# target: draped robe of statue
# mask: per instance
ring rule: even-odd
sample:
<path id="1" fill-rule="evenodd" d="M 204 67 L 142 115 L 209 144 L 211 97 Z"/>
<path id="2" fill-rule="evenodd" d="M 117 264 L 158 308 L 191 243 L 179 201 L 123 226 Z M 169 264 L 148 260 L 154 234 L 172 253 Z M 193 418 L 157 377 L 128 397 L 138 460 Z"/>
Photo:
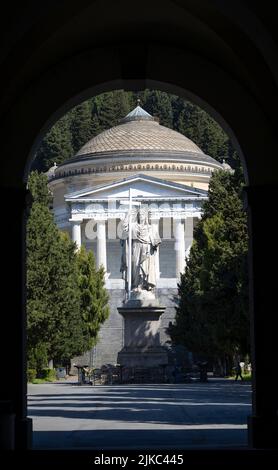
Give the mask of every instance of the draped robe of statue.
<path id="1" fill-rule="evenodd" d="M 148 217 L 146 212 L 141 212 L 139 211 L 133 219 L 131 223 L 132 237 L 132 287 L 131 285 L 132 290 L 150 290 L 154 288 L 156 284 L 156 265 L 157 249 L 161 241 L 161 240 L 157 231 L 152 225 L 148 223 Z M 127 266 L 128 254 L 128 245 L 129 223 L 128 217 L 123 222 L 123 229 L 121 239 L 122 250 L 121 269 L 123 279 L 125 279 L 127 289 L 127 274 L 128 270 Z"/>

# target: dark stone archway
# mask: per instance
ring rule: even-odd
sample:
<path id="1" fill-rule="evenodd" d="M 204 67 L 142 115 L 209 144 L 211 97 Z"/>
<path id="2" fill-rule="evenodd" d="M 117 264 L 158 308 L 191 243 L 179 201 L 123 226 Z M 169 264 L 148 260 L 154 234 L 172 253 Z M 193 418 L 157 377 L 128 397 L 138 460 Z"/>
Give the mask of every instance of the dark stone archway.
<path id="1" fill-rule="evenodd" d="M 212 114 L 227 131 L 233 140 L 244 162 L 247 186 L 246 193 L 251 238 L 250 251 L 250 309 L 254 371 L 253 394 L 253 416 L 249 422 L 250 442 L 253 447 L 277 447 L 277 404 L 278 389 L 272 378 L 277 362 L 277 327 L 275 278 L 270 271 L 271 266 L 277 267 L 276 233 L 272 227 L 275 216 L 278 179 L 277 139 L 275 124 L 278 97 L 277 88 L 277 38 L 272 16 L 255 4 L 237 0 L 232 6 L 219 2 L 154 0 L 142 0 L 136 17 L 130 1 L 75 1 L 50 2 L 44 8 L 31 1 L 22 13 L 19 2 L 14 2 L 3 26 L 5 38 L 2 54 L 2 95 L 0 103 L 2 224 L 2 251 L 6 254 L 2 280 L 2 303 L 5 307 L 2 316 L 2 329 L 5 337 L 10 336 L 10 348 L 1 341 L 1 358 L 13 371 L 1 387 L 1 407 L 4 429 L 2 435 L 6 446 L 24 448 L 28 446 L 28 427 L 30 423 L 26 418 L 26 386 L 24 358 L 25 344 L 24 279 L 24 213 L 27 205 L 25 183 L 29 164 L 39 140 L 56 119 L 74 104 L 101 91 L 123 88 L 128 89 L 159 88 L 192 99 Z"/>

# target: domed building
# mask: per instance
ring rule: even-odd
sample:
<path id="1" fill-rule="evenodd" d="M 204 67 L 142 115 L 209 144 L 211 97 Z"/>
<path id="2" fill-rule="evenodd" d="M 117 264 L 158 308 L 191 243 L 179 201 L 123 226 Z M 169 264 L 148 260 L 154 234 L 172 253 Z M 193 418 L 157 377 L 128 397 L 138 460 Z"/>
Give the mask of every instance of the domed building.
<path id="1" fill-rule="evenodd" d="M 106 274 L 106 286 L 110 295 L 110 316 L 101 329 L 97 346 L 83 358 L 90 366 L 99 367 L 104 364 L 116 364 L 118 352 L 123 348 L 123 319 L 117 310 L 124 300 L 125 294 L 125 285 L 120 272 L 121 254 L 119 227 L 128 210 L 127 202 L 131 197 L 133 203 L 147 206 L 149 213 L 149 222 L 155 225 L 162 240 L 156 262 L 156 295 L 166 308 L 165 312 L 162 316 L 159 331 L 161 344 L 167 345 L 169 338 L 166 331 L 175 314 L 175 299 L 179 277 L 184 268 L 192 242 L 194 225 L 201 216 L 203 203 L 206 199 L 209 180 L 214 170 L 223 169 L 223 165 L 204 153 L 196 144 L 182 134 L 160 125 L 158 121 L 138 105 L 116 126 L 101 133 L 87 142 L 74 156 L 58 166 L 54 165 L 48 173 L 50 188 L 53 194 L 53 208 L 56 222 L 60 229 L 68 231 L 78 247 L 82 245 L 94 251 L 98 267 L 103 264 Z"/>

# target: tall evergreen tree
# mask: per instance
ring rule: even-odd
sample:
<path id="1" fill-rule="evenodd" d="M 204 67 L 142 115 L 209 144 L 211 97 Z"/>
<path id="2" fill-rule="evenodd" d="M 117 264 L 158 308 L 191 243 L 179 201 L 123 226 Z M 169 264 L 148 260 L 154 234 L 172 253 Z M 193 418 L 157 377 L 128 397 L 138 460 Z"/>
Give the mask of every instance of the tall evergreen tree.
<path id="1" fill-rule="evenodd" d="M 80 309 L 81 299 L 81 291 L 78 286 L 79 272 L 76 253 L 76 248 L 66 233 L 59 232 L 59 237 L 56 244 L 50 248 L 49 257 L 56 261 L 52 267 L 50 283 L 50 289 L 49 296 L 50 298 L 48 315 L 49 337 L 49 356 L 54 359 L 54 363 L 61 361 L 69 361 L 70 358 L 86 351 L 90 345 L 90 338 L 87 332 L 87 327 L 86 323 L 82 317 Z"/>
<path id="2" fill-rule="evenodd" d="M 85 101 L 79 105 L 74 108 L 71 113 L 71 123 L 70 127 L 72 139 L 72 146 L 75 154 L 92 136 L 92 112 L 91 105 L 90 101 Z"/>
<path id="3" fill-rule="evenodd" d="M 130 92 L 126 92 L 122 90 L 118 90 L 114 92 L 113 93 L 112 98 L 114 102 L 115 110 L 115 115 L 116 123 L 119 124 L 121 120 L 122 119 L 131 111 L 132 107 L 132 101 L 131 94 Z"/>
<path id="4" fill-rule="evenodd" d="M 86 333 L 90 340 L 90 347 L 96 343 L 99 330 L 101 325 L 109 316 L 109 308 L 108 303 L 109 299 L 107 291 L 105 288 L 104 273 L 102 267 L 98 270 L 96 267 L 94 255 L 91 251 L 87 252 L 82 246 L 78 254 L 79 280 L 80 296 L 80 312 L 86 326 Z"/>
<path id="5" fill-rule="evenodd" d="M 197 226 L 194 233 L 194 240 L 185 271 L 182 275 L 179 287 L 179 302 L 177 310 L 176 323 L 171 332 L 174 341 L 185 345 L 194 352 L 203 354 L 220 359 L 231 365 L 233 358 L 239 354 L 243 355 L 249 352 L 248 301 L 247 262 L 248 240 L 246 215 L 243 211 L 241 196 L 242 180 L 236 172 L 232 174 L 225 171 L 218 171 L 212 175 L 209 190 L 209 197 L 204 206 L 204 216 Z"/>
<path id="6" fill-rule="evenodd" d="M 97 114 L 92 111 L 91 128 L 91 136 L 94 137 L 100 133 L 101 131 L 101 130 L 98 117 Z"/>
<path id="7" fill-rule="evenodd" d="M 118 124 L 117 114 L 117 110 L 116 105 L 112 92 L 107 92 L 97 97 L 96 102 L 98 116 L 100 127 L 102 131 L 114 126 Z"/>
<path id="8" fill-rule="evenodd" d="M 171 101 L 174 103 L 175 112 L 174 113 L 174 128 L 179 132 L 189 138 L 199 146 L 203 152 L 209 155 L 219 161 L 222 161 L 224 156 L 227 156 L 230 148 L 232 147 L 228 137 L 219 125 L 204 111 L 197 106 L 187 101 L 184 101 L 179 98 Z"/>
<path id="9" fill-rule="evenodd" d="M 59 164 L 72 156 L 74 152 L 72 145 L 72 139 L 70 127 L 70 116 L 71 115 L 67 114 L 60 119 L 59 119 L 46 135 L 37 151 L 32 169 L 45 172 L 55 163 Z"/>
<path id="10" fill-rule="evenodd" d="M 170 128 L 174 127 L 173 126 L 173 115 L 171 103 L 169 96 L 167 93 L 155 90 L 145 90 L 142 96 L 142 105 L 146 110 L 148 112 L 159 119 L 160 124 Z"/>
<path id="11" fill-rule="evenodd" d="M 29 364 L 38 367 L 46 366 L 49 359 L 62 360 L 83 352 L 89 348 L 88 339 L 86 335 L 87 329 L 80 314 L 80 289 L 78 285 L 78 268 L 74 245 L 67 236 L 58 230 L 48 206 L 50 198 L 47 188 L 47 179 L 45 175 L 34 172 L 29 177 L 28 185 L 34 199 L 27 225 L 27 351 Z"/>
<path id="12" fill-rule="evenodd" d="M 202 110 L 202 114 L 203 120 L 202 129 L 200 139 L 200 146 L 204 152 L 219 161 L 222 161 L 223 157 L 228 156 L 229 141 L 227 136 L 221 128 L 211 117 L 207 115 Z"/>

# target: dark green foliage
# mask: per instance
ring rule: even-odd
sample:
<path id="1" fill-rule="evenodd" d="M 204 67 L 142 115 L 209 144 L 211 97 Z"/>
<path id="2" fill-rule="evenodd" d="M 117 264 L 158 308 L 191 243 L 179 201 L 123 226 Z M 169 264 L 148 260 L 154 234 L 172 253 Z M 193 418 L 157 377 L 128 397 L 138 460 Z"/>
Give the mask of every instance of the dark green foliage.
<path id="1" fill-rule="evenodd" d="M 39 378 L 47 380 L 52 381 L 56 379 L 56 373 L 55 369 L 45 368 L 43 368 L 38 375 L 38 379 Z"/>
<path id="2" fill-rule="evenodd" d="M 28 333 L 30 332 L 30 325 L 28 321 L 27 326 L 27 334 L 28 340 L 27 349 L 28 367 L 36 370 L 36 374 L 42 370 L 43 368 L 47 366 L 48 362 L 48 357 L 47 344 L 40 336 L 36 341 L 29 339 Z"/>
<path id="3" fill-rule="evenodd" d="M 59 233 L 59 238 L 56 245 L 50 249 L 49 256 L 53 256 L 53 260 L 50 283 L 51 292 L 49 292 L 52 301 L 49 321 L 48 325 L 50 326 L 49 351 L 50 357 L 57 361 L 60 360 L 66 360 L 73 356 L 85 351 L 88 347 L 88 339 L 84 335 L 84 324 L 80 315 L 80 293 L 78 287 L 78 269 L 76 261 L 75 246 L 71 241 L 67 234 Z"/>
<path id="4" fill-rule="evenodd" d="M 91 310 L 87 319 L 84 313 L 84 287 L 80 281 L 83 267 L 75 246 L 66 234 L 59 231 L 54 221 L 53 216 L 48 207 L 50 197 L 47 191 L 47 181 L 45 176 L 35 172 L 30 175 L 29 182 L 29 187 L 34 199 L 27 225 L 27 330 L 28 346 L 27 351 L 29 368 L 37 369 L 38 374 L 47 365 L 50 358 L 56 362 L 67 361 L 73 356 L 81 354 L 90 348 L 95 338 L 101 322 L 107 318 L 108 313 L 106 303 L 103 275 L 102 271 L 95 271 L 94 263 L 90 255 L 86 263 L 92 262 L 93 266 L 90 280 L 91 298 L 94 302 L 94 306 Z M 90 327 L 94 321 L 94 330 Z M 98 308 L 102 309 L 100 313 Z"/>
<path id="5" fill-rule="evenodd" d="M 116 117 L 116 113 L 117 111 L 115 102 L 113 98 L 113 92 L 108 92 L 110 93 L 105 93 L 96 98 L 96 104 L 97 116 L 99 121 L 99 125 L 101 130 L 105 130 L 118 124 L 118 120 Z"/>
<path id="6" fill-rule="evenodd" d="M 116 124 L 119 124 L 120 120 L 126 116 L 131 110 L 133 108 L 132 99 L 132 93 L 130 92 L 124 92 L 123 90 L 119 90 L 114 92 L 113 93 L 113 97 L 115 104 L 116 108 L 116 112 L 115 116 L 116 120 Z"/>
<path id="7" fill-rule="evenodd" d="M 91 126 L 91 133 L 92 137 L 96 136 L 100 131 L 101 130 L 99 120 L 96 113 L 92 115 Z"/>
<path id="8" fill-rule="evenodd" d="M 132 96 L 130 92 L 125 92 L 121 90 L 116 91 L 104 93 L 92 99 L 94 103 L 94 116 L 96 116 L 99 122 L 99 127 L 101 131 L 103 131 L 119 124 L 121 119 L 127 115 L 131 110 L 133 106 L 132 101 Z"/>
<path id="9" fill-rule="evenodd" d="M 204 215 L 194 231 L 194 241 L 184 274 L 182 274 L 179 286 L 179 304 L 177 310 L 176 323 L 171 332 L 174 341 L 185 345 L 194 352 L 217 358 L 226 358 L 231 365 L 233 358 L 237 355 L 245 355 L 249 350 L 248 297 L 247 262 L 248 242 L 246 214 L 243 210 L 241 197 L 242 181 L 237 172 L 233 174 L 223 171 L 217 171 L 211 178 L 209 189 L 209 198 L 204 205 Z"/>
<path id="10" fill-rule="evenodd" d="M 34 163 L 32 168 L 33 170 L 46 171 L 55 163 L 60 164 L 73 155 L 74 153 L 72 142 L 72 138 L 70 126 L 71 122 L 71 112 L 59 119 L 46 135 L 42 141 L 40 146 L 37 151 Z"/>
<path id="11" fill-rule="evenodd" d="M 160 91 L 147 89 L 141 92 L 127 92 L 120 90 L 104 93 L 88 100 L 75 107 L 56 123 L 43 140 L 38 150 L 33 168 L 42 171 L 47 171 L 55 162 L 58 164 L 73 156 L 88 140 L 103 131 L 119 124 L 121 119 L 131 111 L 137 104 L 137 98 L 141 100 L 140 105 L 151 114 L 159 118 L 160 124 L 178 131 L 194 141 L 203 151 L 217 160 L 222 161 L 224 157 L 228 158 L 228 163 L 234 168 L 236 155 L 229 138 L 217 123 L 204 111 L 197 106 L 177 96 Z"/>
<path id="12" fill-rule="evenodd" d="M 48 207 L 52 202 L 52 197 L 48 187 L 48 180 L 46 175 L 40 174 L 39 175 L 38 171 L 34 171 L 29 175 L 28 182 L 28 188 L 31 193 L 33 201 L 43 206 Z"/>
<path id="13" fill-rule="evenodd" d="M 36 377 L 37 373 L 36 369 L 27 369 L 27 381 L 28 383 L 32 383 L 33 381 Z"/>
<path id="14" fill-rule="evenodd" d="M 91 251 L 87 252 L 82 246 L 78 255 L 79 277 L 79 284 L 81 295 L 81 300 L 80 304 L 81 308 L 81 314 L 86 325 L 86 333 L 90 339 L 91 343 L 91 346 L 96 343 L 97 335 L 101 325 L 109 316 L 109 310 L 108 303 L 109 297 L 104 285 L 104 272 L 102 268 L 97 271 L 94 255 Z"/>
<path id="15" fill-rule="evenodd" d="M 171 95 L 168 95 L 167 93 L 155 90 L 146 90 L 142 95 L 141 103 L 140 103 L 143 108 L 152 115 L 159 118 L 159 121 L 161 125 L 171 128 L 173 128 L 173 112 L 171 102 Z"/>
<path id="16" fill-rule="evenodd" d="M 71 141 L 74 154 L 92 137 L 95 130 L 92 120 L 92 113 L 91 102 L 87 101 L 75 107 L 71 112 L 71 123 L 70 127 L 71 135 Z"/>
<path id="17" fill-rule="evenodd" d="M 176 99 L 173 98 L 172 103 L 174 103 L 177 110 L 174 116 L 174 128 L 181 133 L 190 139 L 200 147 L 203 152 L 209 155 L 217 160 L 222 161 L 224 156 L 231 157 L 232 148 L 227 136 L 220 126 L 204 111 L 196 105 L 176 97 Z"/>

